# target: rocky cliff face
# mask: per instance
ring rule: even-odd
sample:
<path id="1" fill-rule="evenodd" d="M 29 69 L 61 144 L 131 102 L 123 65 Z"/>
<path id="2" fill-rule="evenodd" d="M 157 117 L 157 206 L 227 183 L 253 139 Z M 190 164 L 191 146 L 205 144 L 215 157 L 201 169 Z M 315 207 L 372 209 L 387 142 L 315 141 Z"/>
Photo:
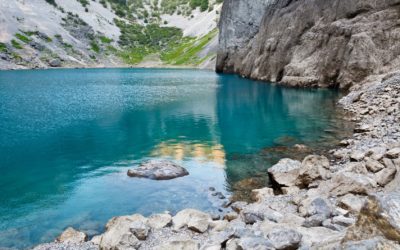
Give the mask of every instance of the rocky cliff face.
<path id="1" fill-rule="evenodd" d="M 217 63 L 217 72 L 237 73 L 243 76 L 256 79 L 272 81 L 292 86 L 303 86 L 338 87 L 346 89 L 366 79 L 369 75 L 386 73 L 394 70 L 399 66 L 400 44 L 400 0 L 386 0 L 382 1 L 368 0 L 264 0 L 255 1 L 251 0 L 225 0 L 220 23 L 221 32 Z"/>

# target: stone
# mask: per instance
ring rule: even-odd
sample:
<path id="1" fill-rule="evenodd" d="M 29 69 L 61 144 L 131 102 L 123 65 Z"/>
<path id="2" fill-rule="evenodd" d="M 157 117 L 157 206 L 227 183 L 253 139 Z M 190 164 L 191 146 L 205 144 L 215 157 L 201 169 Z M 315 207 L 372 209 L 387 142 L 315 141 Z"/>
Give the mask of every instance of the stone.
<path id="1" fill-rule="evenodd" d="M 400 155 L 400 147 L 398 148 L 394 148 L 390 150 L 387 153 L 386 151 L 386 156 L 391 159 L 394 159 L 399 157 Z"/>
<path id="2" fill-rule="evenodd" d="M 237 239 L 229 239 L 226 243 L 226 250 L 239 250 L 240 248 L 239 244 L 239 240 Z"/>
<path id="3" fill-rule="evenodd" d="M 296 181 L 296 185 L 305 188 L 303 187 L 308 187 L 308 185 L 317 180 L 324 180 L 328 179 L 330 172 L 326 169 L 329 169 L 330 164 L 328 159 L 324 156 L 312 155 L 308 155 L 303 161 L 300 168 L 299 175 Z"/>
<path id="4" fill-rule="evenodd" d="M 49 64 L 49 66 L 54 67 L 61 67 L 61 60 L 59 59 L 53 59 L 48 62 Z"/>
<path id="5" fill-rule="evenodd" d="M 218 220 L 210 222 L 210 226 L 213 231 L 217 231 L 218 232 L 223 231 L 228 227 L 229 223 L 227 220 Z"/>
<path id="6" fill-rule="evenodd" d="M 274 196 L 274 192 L 272 188 L 270 188 L 266 187 L 268 188 L 256 189 L 252 190 L 251 196 L 252 200 L 257 202 L 261 202 L 267 197 Z"/>
<path id="7" fill-rule="evenodd" d="M 145 178 L 156 180 L 168 180 L 189 175 L 188 171 L 184 168 L 178 165 L 173 162 L 164 160 L 151 160 L 140 164 L 139 168 L 128 170 L 128 176 L 132 177 L 136 177 Z"/>
<path id="8" fill-rule="evenodd" d="M 371 131 L 371 126 L 367 124 L 362 124 L 362 125 L 354 129 L 354 132 L 357 133 L 363 133 Z"/>
<path id="9" fill-rule="evenodd" d="M 196 232 L 202 233 L 208 230 L 209 225 L 212 220 L 211 216 L 209 214 L 193 209 L 186 209 L 179 212 L 174 216 L 172 220 L 173 222 L 173 227 L 176 231 L 177 230 L 185 226 L 186 226 L 190 229 Z"/>
<path id="10" fill-rule="evenodd" d="M 384 158 L 382 161 L 386 168 L 390 168 L 392 169 L 396 168 L 392 160 L 387 158 Z"/>
<path id="11" fill-rule="evenodd" d="M 384 167 L 385 169 L 385 166 L 376 160 L 375 160 L 368 158 L 366 160 L 366 166 L 368 170 L 374 173 L 375 173 L 383 169 Z"/>
<path id="12" fill-rule="evenodd" d="M 106 225 L 106 229 L 105 233 L 100 236 L 97 240 L 100 242 L 98 246 L 102 249 L 125 249 L 129 248 L 134 249 L 138 249 L 142 243 L 139 240 L 130 230 L 131 225 L 137 221 L 145 223 L 146 219 L 142 215 L 136 214 L 135 215 L 129 216 L 113 217 Z"/>
<path id="13" fill-rule="evenodd" d="M 268 172 L 272 178 L 272 180 L 282 186 L 294 186 L 299 175 L 300 169 L 302 164 L 298 161 L 290 159 L 283 159 L 269 169 Z"/>
<path id="14" fill-rule="evenodd" d="M 263 221 L 264 219 L 264 214 L 262 212 L 254 211 L 242 211 L 241 214 L 242 220 L 247 224 L 253 224 L 257 222 L 258 221 Z"/>
<path id="15" fill-rule="evenodd" d="M 238 240 L 238 245 L 240 248 L 238 249 L 242 249 L 261 250 L 271 250 L 275 249 L 271 242 L 268 240 L 262 237 L 243 237 Z"/>
<path id="16" fill-rule="evenodd" d="M 370 190 L 374 189 L 377 185 L 376 181 L 366 175 L 348 172 L 340 172 L 332 176 L 331 180 L 320 187 L 322 193 L 330 194 L 332 195 L 341 196 L 349 193 L 358 194 L 363 194 L 367 195 Z"/>
<path id="17" fill-rule="evenodd" d="M 300 214 L 304 215 L 305 216 L 322 215 L 325 219 L 331 216 L 332 212 L 332 207 L 327 199 L 319 197 L 316 198 L 307 200 L 304 200 L 299 208 Z"/>
<path id="18" fill-rule="evenodd" d="M 168 226 L 172 224 L 172 217 L 170 214 L 166 214 L 155 214 L 150 216 L 147 223 L 150 227 L 156 229 L 160 229 Z"/>
<path id="19" fill-rule="evenodd" d="M 394 179 L 395 176 L 397 171 L 396 168 L 386 168 L 382 170 L 375 174 L 375 179 L 378 184 L 383 187 L 385 186 Z"/>
<path id="20" fill-rule="evenodd" d="M 322 226 L 329 229 L 337 231 L 341 231 L 345 230 L 345 227 L 337 224 L 332 223 L 332 220 L 330 219 L 326 219 L 326 220 L 322 222 Z"/>
<path id="21" fill-rule="evenodd" d="M 290 187 L 282 187 L 281 190 L 282 188 L 282 193 L 286 195 L 290 195 L 299 193 L 300 189 L 300 188 L 296 186 L 292 186 Z"/>
<path id="22" fill-rule="evenodd" d="M 389 250 L 400 250 L 400 246 L 397 242 L 390 241 L 382 237 L 374 237 L 376 238 L 362 240 L 360 241 L 350 241 L 343 244 L 342 249 L 349 250 L 357 250 L 361 249 L 368 250 L 385 249 Z"/>
<path id="23" fill-rule="evenodd" d="M 342 171 L 343 172 L 349 172 L 359 174 L 366 175 L 369 173 L 367 168 L 364 162 L 350 162 L 346 164 Z"/>
<path id="24" fill-rule="evenodd" d="M 39 245 L 33 248 L 35 250 L 98 250 L 99 248 L 98 246 L 91 242 L 79 243 L 78 244 L 74 243 L 60 243 L 56 242 L 54 243 L 47 243 Z"/>
<path id="25" fill-rule="evenodd" d="M 45 48 L 45 46 L 37 42 L 33 41 L 29 42 L 29 45 L 33 48 L 39 51 L 43 51 Z"/>
<path id="26" fill-rule="evenodd" d="M 353 241 L 367 240 L 377 236 L 383 236 L 388 239 L 400 243 L 400 191 L 397 190 L 389 193 L 370 195 L 367 201 L 363 207 L 355 224 L 348 229 L 344 242 Z"/>
<path id="27" fill-rule="evenodd" d="M 224 216 L 224 220 L 230 221 L 234 220 L 238 218 L 238 214 L 235 212 L 231 212 L 229 213 Z"/>
<path id="28" fill-rule="evenodd" d="M 236 201 L 238 202 L 234 202 L 231 206 L 232 210 L 238 213 L 240 213 L 243 209 L 248 203 L 246 202 L 240 201 Z"/>
<path id="29" fill-rule="evenodd" d="M 355 224 L 355 219 L 346 217 L 341 215 L 342 216 L 336 216 L 332 218 L 332 223 L 337 224 L 341 226 L 348 227 L 354 224 Z"/>
<path id="30" fill-rule="evenodd" d="M 386 153 L 387 149 L 386 147 L 372 147 L 368 152 L 369 155 L 371 159 L 378 161 L 382 159 Z"/>
<path id="31" fill-rule="evenodd" d="M 298 232 L 294 230 L 290 229 L 283 229 L 277 228 L 268 233 L 267 237 L 275 248 L 279 250 L 280 249 L 297 249 L 299 246 L 302 239 L 302 235 Z"/>
<path id="32" fill-rule="evenodd" d="M 57 242 L 64 243 L 75 243 L 73 244 L 81 243 L 85 242 L 87 239 L 87 235 L 84 233 L 76 230 L 71 227 L 68 227 L 56 240 Z"/>
<path id="33" fill-rule="evenodd" d="M 155 247 L 154 250 L 196 250 L 200 249 L 200 244 L 197 242 L 193 240 L 183 240 L 181 241 L 172 241 L 163 243 L 160 245 Z"/>
<path id="34" fill-rule="evenodd" d="M 313 227 L 317 227 L 322 226 L 324 220 L 325 221 L 327 218 L 328 217 L 322 214 L 316 214 L 311 216 L 307 218 L 306 218 L 302 224 L 302 226 L 308 228 Z"/>
<path id="35" fill-rule="evenodd" d="M 351 153 L 350 158 L 352 160 L 356 161 L 360 161 L 364 159 L 366 155 L 366 153 L 362 151 L 355 151 Z"/>
<path id="36" fill-rule="evenodd" d="M 339 206 L 352 212 L 356 214 L 358 214 L 362 208 L 366 200 L 366 198 L 354 195 L 355 194 L 346 194 L 346 195 L 340 198 L 339 201 Z"/>
<path id="37" fill-rule="evenodd" d="M 130 232 L 132 232 L 136 237 L 138 239 L 144 241 L 142 240 L 146 240 L 149 232 L 149 228 L 148 227 L 144 221 L 135 221 L 131 223 L 130 228 Z"/>

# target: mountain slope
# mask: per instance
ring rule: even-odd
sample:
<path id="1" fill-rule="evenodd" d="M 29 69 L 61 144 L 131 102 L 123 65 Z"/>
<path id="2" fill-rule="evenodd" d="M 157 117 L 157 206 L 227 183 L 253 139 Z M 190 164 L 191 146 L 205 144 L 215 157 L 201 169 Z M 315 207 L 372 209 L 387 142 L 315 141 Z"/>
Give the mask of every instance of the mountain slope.
<path id="1" fill-rule="evenodd" d="M 157 66 L 214 67 L 213 62 L 215 58 L 217 35 L 216 28 L 221 4 L 210 1 L 207 9 L 202 11 L 200 6 L 192 6 L 188 0 L 89 0 L 29 0 L 0 0 L 0 69 L 63 67 L 98 67 Z M 179 45 L 184 43 L 186 47 L 180 50 L 180 56 L 184 55 L 185 60 L 174 60 L 164 55 L 178 50 Z"/>

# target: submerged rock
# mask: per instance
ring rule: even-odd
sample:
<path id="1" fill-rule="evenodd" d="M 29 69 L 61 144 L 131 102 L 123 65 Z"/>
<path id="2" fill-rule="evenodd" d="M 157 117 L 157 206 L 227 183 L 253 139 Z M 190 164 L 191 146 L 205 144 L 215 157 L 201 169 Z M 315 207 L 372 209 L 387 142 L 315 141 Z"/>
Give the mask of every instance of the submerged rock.
<path id="1" fill-rule="evenodd" d="M 188 171 L 184 168 L 171 161 L 159 160 L 151 160 L 141 164 L 138 168 L 134 169 L 128 170 L 127 175 L 131 177 L 135 177 L 146 178 L 156 180 L 168 180 L 189 175 Z"/>

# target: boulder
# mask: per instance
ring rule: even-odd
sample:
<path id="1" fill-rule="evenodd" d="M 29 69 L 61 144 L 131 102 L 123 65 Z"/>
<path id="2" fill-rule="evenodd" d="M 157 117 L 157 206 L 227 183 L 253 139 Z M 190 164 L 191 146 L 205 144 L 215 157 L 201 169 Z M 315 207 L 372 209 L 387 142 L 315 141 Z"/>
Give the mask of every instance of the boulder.
<path id="1" fill-rule="evenodd" d="M 358 194 L 362 194 L 366 195 L 370 191 L 377 186 L 376 181 L 366 175 L 349 172 L 340 172 L 333 175 L 332 179 L 331 179 L 319 187 L 321 193 L 333 195 L 337 196 L 341 196 L 349 193 Z"/>
<path id="2" fill-rule="evenodd" d="M 274 192 L 272 188 L 271 188 L 265 187 L 267 188 L 257 189 L 252 190 L 251 196 L 252 200 L 257 202 L 261 202 L 267 197 L 274 196 Z"/>
<path id="3" fill-rule="evenodd" d="M 350 158 L 351 160 L 356 161 L 360 161 L 364 159 L 366 155 L 366 152 L 360 151 L 355 151 L 351 153 Z"/>
<path id="4" fill-rule="evenodd" d="M 386 167 L 378 161 L 370 158 L 367 158 L 366 161 L 366 166 L 368 170 L 374 173 L 375 173 L 383 169 L 384 168 Z"/>
<path id="5" fill-rule="evenodd" d="M 383 236 L 390 240 L 400 243 L 400 191 L 398 190 L 389 193 L 370 195 L 367 201 L 361 210 L 358 218 L 356 224 L 349 228 L 344 241 L 354 241 L 367 240 L 379 236 Z"/>
<path id="6" fill-rule="evenodd" d="M 131 232 L 140 240 L 146 240 L 147 237 L 149 232 L 149 228 L 146 224 L 145 221 L 138 220 L 133 222 L 132 223 L 130 226 L 130 232 Z"/>
<path id="7" fill-rule="evenodd" d="M 200 249 L 200 244 L 197 242 L 193 240 L 183 240 L 179 241 L 173 241 L 167 242 L 155 247 L 154 250 L 196 250 Z"/>
<path id="8" fill-rule="evenodd" d="M 128 170 L 128 176 L 132 177 L 136 177 L 145 178 L 156 180 L 168 180 L 176 178 L 185 176 L 189 174 L 187 170 L 171 161 L 159 160 L 151 160 L 141 164 L 138 168 Z"/>
<path id="9" fill-rule="evenodd" d="M 48 62 L 49 64 L 49 66 L 54 67 L 61 67 L 61 60 L 57 58 L 55 59 L 53 59 Z"/>
<path id="10" fill-rule="evenodd" d="M 238 218 L 238 214 L 235 212 L 229 212 L 231 213 L 228 213 L 224 216 L 224 220 L 230 221 L 234 220 Z"/>
<path id="11" fill-rule="evenodd" d="M 384 156 L 387 150 L 386 147 L 375 147 L 371 148 L 368 152 L 369 156 L 374 160 L 378 161 L 382 159 Z"/>
<path id="12" fill-rule="evenodd" d="M 85 242 L 87 239 L 87 235 L 84 233 L 76 230 L 71 227 L 68 227 L 56 240 L 56 242 L 63 243 L 75 243 L 73 244 L 81 243 Z"/>
<path id="13" fill-rule="evenodd" d="M 295 160 L 289 159 L 286 158 L 281 160 L 276 164 L 269 169 L 268 172 L 272 179 L 274 181 L 280 185 L 283 186 L 294 186 L 299 175 L 301 164 L 300 162 Z"/>
<path id="14" fill-rule="evenodd" d="M 332 207 L 330 203 L 327 199 L 320 197 L 316 197 L 318 198 L 313 198 L 307 199 L 302 201 L 300 206 L 299 209 L 300 214 L 306 217 L 309 217 L 315 215 L 322 215 L 325 219 L 331 216 L 332 212 Z"/>
<path id="15" fill-rule="evenodd" d="M 267 237 L 270 241 L 276 250 L 277 249 L 297 249 L 299 246 L 302 239 L 302 235 L 298 232 L 292 229 L 281 228 L 277 228 L 272 230 L 272 231 L 268 233 Z"/>
<path id="16" fill-rule="evenodd" d="M 354 213 L 357 214 L 359 213 L 363 206 L 366 200 L 366 198 L 364 197 L 351 194 L 346 194 L 346 195 L 340 198 L 339 201 L 338 205 L 343 208 L 349 210 Z"/>
<path id="17" fill-rule="evenodd" d="M 328 217 L 322 214 L 316 214 L 306 218 L 302 224 L 302 226 L 308 228 L 315 227 L 319 227 L 323 225 L 323 223 L 327 218 Z"/>
<path id="18" fill-rule="evenodd" d="M 243 237 L 238 240 L 238 243 L 239 249 L 243 249 L 260 250 L 271 250 L 275 249 L 271 242 L 268 240 L 262 237 Z"/>
<path id="19" fill-rule="evenodd" d="M 208 230 L 208 228 L 212 219 L 210 215 L 206 213 L 193 209 L 186 209 L 179 212 L 174 216 L 172 220 L 173 222 L 173 228 L 176 230 L 186 226 L 193 231 L 197 232 L 202 233 Z"/>
<path id="20" fill-rule="evenodd" d="M 388 240 L 382 237 L 375 237 L 375 238 L 358 241 L 351 241 L 347 242 L 342 245 L 341 249 L 350 250 L 357 250 L 361 249 L 370 250 L 381 249 L 400 250 L 400 245 L 395 242 L 391 241 Z"/>
<path id="21" fill-rule="evenodd" d="M 329 169 L 330 164 L 328 159 L 325 156 L 311 155 L 305 158 L 302 163 L 296 183 L 296 185 L 302 187 L 306 187 L 313 182 L 317 180 L 325 180 L 329 177 L 330 173 L 327 169 Z"/>
<path id="22" fill-rule="evenodd" d="M 172 225 L 172 217 L 170 214 L 166 214 L 166 213 L 164 214 L 155 214 L 150 216 L 147 223 L 150 227 L 156 229 L 160 229 L 169 226 L 171 223 Z"/>
<path id="23" fill-rule="evenodd" d="M 383 187 L 385 186 L 394 179 L 395 176 L 397 171 L 396 168 L 387 168 L 383 169 L 375 174 L 375 179 L 378 184 Z"/>
<path id="24" fill-rule="evenodd" d="M 107 223 L 106 228 L 106 232 L 96 239 L 99 244 L 100 249 L 137 249 L 140 247 L 141 243 L 137 237 L 130 230 L 133 223 L 145 223 L 146 219 L 142 215 L 136 214 L 137 215 L 128 216 L 114 217 Z"/>
<path id="25" fill-rule="evenodd" d="M 332 223 L 337 224 L 344 227 L 348 227 L 354 224 L 355 224 L 355 219 L 343 216 L 344 215 L 339 215 L 341 216 L 336 216 L 332 218 Z"/>
<path id="26" fill-rule="evenodd" d="M 387 152 L 386 151 L 386 156 L 389 158 L 394 159 L 399 157 L 400 155 L 400 148 L 394 148 L 392 149 Z"/>

